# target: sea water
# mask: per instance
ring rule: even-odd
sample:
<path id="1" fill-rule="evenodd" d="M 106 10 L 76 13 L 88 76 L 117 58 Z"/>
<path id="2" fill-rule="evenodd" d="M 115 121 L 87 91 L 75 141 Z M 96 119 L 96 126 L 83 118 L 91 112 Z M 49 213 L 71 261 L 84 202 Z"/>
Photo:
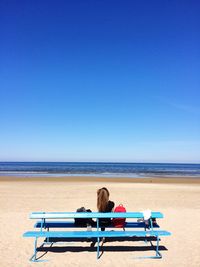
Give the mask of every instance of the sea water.
<path id="1" fill-rule="evenodd" d="M 200 164 L 186 164 L 164 163 L 111 163 L 89 162 L 0 162 L 0 175 L 3 176 L 9 175 L 30 177 L 35 176 L 94 176 L 113 177 L 131 177 L 135 178 L 152 177 L 160 177 L 158 176 L 167 177 L 183 177 L 181 176 L 190 177 L 200 177 Z"/>

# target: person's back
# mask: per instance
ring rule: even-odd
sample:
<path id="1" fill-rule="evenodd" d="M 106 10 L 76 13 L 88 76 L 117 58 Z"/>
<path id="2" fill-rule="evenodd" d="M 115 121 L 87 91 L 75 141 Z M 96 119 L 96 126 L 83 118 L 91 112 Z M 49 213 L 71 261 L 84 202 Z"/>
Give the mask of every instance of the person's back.
<path id="1" fill-rule="evenodd" d="M 109 192 L 107 188 L 103 187 L 97 191 L 97 208 L 99 212 L 112 212 L 112 211 L 114 207 L 114 202 L 109 200 Z M 99 220 L 102 230 L 106 230 L 105 229 L 104 227 L 109 226 L 111 223 L 111 218 L 102 218 Z"/>

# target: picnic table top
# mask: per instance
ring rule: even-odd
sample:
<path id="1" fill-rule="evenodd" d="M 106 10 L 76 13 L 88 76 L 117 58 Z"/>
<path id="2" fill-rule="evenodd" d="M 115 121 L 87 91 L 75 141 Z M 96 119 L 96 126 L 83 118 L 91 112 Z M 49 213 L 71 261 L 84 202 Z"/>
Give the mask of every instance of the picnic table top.
<path id="1" fill-rule="evenodd" d="M 100 212 L 32 212 L 30 215 L 30 219 L 60 219 L 79 218 L 143 218 L 144 216 L 143 212 L 104 212 L 106 213 Z M 151 213 L 151 217 L 154 218 L 162 218 L 164 217 L 162 213 L 160 212 L 156 212 L 152 211 Z"/>

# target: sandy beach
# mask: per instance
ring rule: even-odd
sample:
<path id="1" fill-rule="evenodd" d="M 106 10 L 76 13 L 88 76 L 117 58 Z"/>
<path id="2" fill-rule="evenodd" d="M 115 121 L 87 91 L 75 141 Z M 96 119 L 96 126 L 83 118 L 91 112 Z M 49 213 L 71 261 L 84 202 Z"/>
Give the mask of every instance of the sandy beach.
<path id="1" fill-rule="evenodd" d="M 128 179 L 112 178 L 108 179 L 102 178 L 85 177 L 51 178 L 32 178 L 0 177 L 0 220 L 1 224 L 0 233 L 0 249 L 1 267 L 16 266 L 24 267 L 31 266 L 56 266 L 60 267 L 65 266 L 125 266 L 178 266 L 189 266 L 200 267 L 200 223 L 200 179 L 177 179 L 169 178 Z M 104 245 L 104 253 L 100 259 L 96 261 L 96 251 L 91 249 L 89 242 L 74 242 L 69 245 L 67 243 L 53 246 L 53 249 L 42 257 L 50 261 L 42 263 L 30 263 L 29 259 L 33 253 L 33 238 L 22 238 L 23 233 L 29 230 L 33 230 L 34 220 L 29 219 L 30 212 L 35 211 L 73 211 L 82 206 L 89 208 L 93 211 L 96 211 L 96 190 L 104 185 L 110 190 L 110 199 L 114 201 L 116 206 L 121 203 L 126 207 L 127 211 L 142 211 L 146 209 L 150 209 L 154 211 L 159 211 L 164 214 L 164 218 L 158 221 L 160 228 L 171 232 L 173 236 L 167 237 L 163 237 L 160 244 L 163 258 L 159 260 L 147 259 L 136 259 L 140 256 L 155 254 L 152 250 L 145 250 L 146 244 L 142 241 L 132 242 L 128 241 L 120 242 L 106 242 Z"/>

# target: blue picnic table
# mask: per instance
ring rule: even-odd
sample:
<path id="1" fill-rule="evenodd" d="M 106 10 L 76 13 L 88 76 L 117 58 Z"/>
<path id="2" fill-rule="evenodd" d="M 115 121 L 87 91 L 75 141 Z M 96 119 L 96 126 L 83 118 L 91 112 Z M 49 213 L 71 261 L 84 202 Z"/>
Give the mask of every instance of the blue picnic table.
<path id="1" fill-rule="evenodd" d="M 34 226 L 36 228 L 40 229 L 36 231 L 29 231 L 23 234 L 24 237 L 30 237 L 35 238 L 34 249 L 34 253 L 30 260 L 33 261 L 42 261 L 37 259 L 37 242 L 38 238 L 44 238 L 48 241 L 43 241 L 43 246 L 46 242 L 48 243 L 50 238 L 67 238 L 65 239 L 73 238 L 77 239 L 84 238 L 95 238 L 97 242 L 97 259 L 99 259 L 100 251 L 100 239 L 110 237 L 108 238 L 131 237 L 156 237 L 156 256 L 148 256 L 148 258 L 161 258 L 162 256 L 159 250 L 159 244 L 160 236 L 168 236 L 172 234 L 169 231 L 153 229 L 155 228 L 159 228 L 158 224 L 153 221 L 156 219 L 161 219 L 165 216 L 160 212 L 151 212 L 151 215 L 148 221 L 148 225 L 143 221 L 139 222 L 127 221 L 125 225 L 125 229 L 121 231 L 111 231 L 106 229 L 105 231 L 101 231 L 99 220 L 102 218 L 125 218 L 129 220 L 132 219 L 143 219 L 144 217 L 143 212 L 110 212 L 106 213 L 94 212 L 32 212 L 29 218 L 38 220 Z M 77 227 L 74 223 L 74 218 L 96 219 L 96 225 L 95 230 L 91 231 L 86 231 L 84 226 L 83 229 L 77 231 Z M 51 230 L 57 228 L 66 228 L 65 231 L 59 231 Z M 144 228 L 144 230 L 136 230 L 134 228 Z M 115 228 L 111 225 L 105 228 Z M 127 228 L 133 228 L 134 230 L 125 230 Z"/>

